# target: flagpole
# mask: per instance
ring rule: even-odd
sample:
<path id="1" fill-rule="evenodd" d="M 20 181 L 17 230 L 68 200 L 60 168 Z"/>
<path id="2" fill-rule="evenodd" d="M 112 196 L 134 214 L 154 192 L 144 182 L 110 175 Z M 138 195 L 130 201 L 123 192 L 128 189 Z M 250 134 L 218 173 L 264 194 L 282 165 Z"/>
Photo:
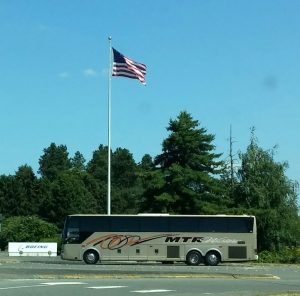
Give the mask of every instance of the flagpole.
<path id="1" fill-rule="evenodd" d="M 108 81 L 108 169 L 107 188 L 107 215 L 111 215 L 111 87 L 112 67 L 112 37 L 110 36 L 108 37 L 109 45 L 109 67 L 108 76 L 109 74 Z"/>

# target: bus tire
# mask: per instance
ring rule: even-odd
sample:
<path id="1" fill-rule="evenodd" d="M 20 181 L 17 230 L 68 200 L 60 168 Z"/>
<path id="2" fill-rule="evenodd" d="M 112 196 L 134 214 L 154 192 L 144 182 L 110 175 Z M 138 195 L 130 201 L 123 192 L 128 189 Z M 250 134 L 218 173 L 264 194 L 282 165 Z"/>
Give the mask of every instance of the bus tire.
<path id="1" fill-rule="evenodd" d="M 200 252 L 193 250 L 188 253 L 186 257 L 186 261 L 187 265 L 191 265 L 195 266 L 200 264 L 202 260 L 202 254 L 201 256 Z"/>
<path id="2" fill-rule="evenodd" d="M 99 254 L 94 250 L 88 250 L 84 253 L 83 258 L 84 262 L 87 264 L 96 264 L 99 260 Z"/>
<path id="3" fill-rule="evenodd" d="M 218 265 L 221 259 L 220 258 L 220 254 L 217 252 L 215 251 L 212 251 L 208 252 L 205 256 L 205 264 L 209 266 L 214 266 Z"/>

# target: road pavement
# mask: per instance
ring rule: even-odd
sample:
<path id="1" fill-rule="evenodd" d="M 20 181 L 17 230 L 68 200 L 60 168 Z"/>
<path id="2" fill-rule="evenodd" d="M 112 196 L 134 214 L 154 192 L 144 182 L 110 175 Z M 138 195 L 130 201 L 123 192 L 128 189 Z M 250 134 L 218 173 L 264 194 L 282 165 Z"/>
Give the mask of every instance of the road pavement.
<path id="1" fill-rule="evenodd" d="M 150 294 L 182 296 L 201 296 L 207 295 L 232 296 L 251 295 L 255 296 L 264 295 L 272 295 L 280 293 L 287 293 L 284 295 L 300 295 L 300 286 L 299 281 L 294 281 L 269 279 L 265 280 L 259 279 L 253 279 L 213 278 L 137 278 L 126 279 L 122 278 L 108 279 L 98 279 L 62 280 L 58 279 L 36 280 L 32 279 L 28 280 L 0 280 L 0 296 L 50 296 L 54 295 L 75 296 L 79 295 L 82 296 L 104 296 L 108 295 L 113 296 L 134 296 L 140 294 Z"/>
<path id="2" fill-rule="evenodd" d="M 211 295 L 229 296 L 248 295 L 263 295 L 267 293 L 288 292 L 292 295 L 300 295 L 300 265 L 281 265 L 250 263 L 252 262 L 231 264 L 225 263 L 213 267 L 201 265 L 197 266 L 188 266 L 182 263 L 170 264 L 126 262 L 112 262 L 103 264 L 87 265 L 82 262 L 60 260 L 60 257 L 9 257 L 8 253 L 0 252 L 0 296 L 38 296 L 42 295 L 47 296 L 57 295 L 74 296 L 108 295 L 113 296 L 133 296 L 137 294 L 148 294 L 188 296 Z"/>
<path id="3" fill-rule="evenodd" d="M 60 257 L 9 257 L 7 252 L 0 252 L 0 278 L 25 278 L 29 279 L 46 278 L 103 278 L 128 277 L 132 278 L 145 277 L 155 277 L 200 278 L 213 278 L 230 277 L 238 279 L 245 279 L 249 278 L 256 279 L 264 278 L 275 279 L 283 278 L 294 279 L 300 279 L 300 265 L 283 265 L 261 264 L 248 262 L 246 263 L 224 263 L 217 266 L 206 266 L 202 265 L 196 266 L 188 266 L 183 263 L 167 264 L 163 264 L 151 262 L 144 263 L 130 262 L 112 262 L 93 265 L 87 265 L 83 262 L 62 260 Z"/>

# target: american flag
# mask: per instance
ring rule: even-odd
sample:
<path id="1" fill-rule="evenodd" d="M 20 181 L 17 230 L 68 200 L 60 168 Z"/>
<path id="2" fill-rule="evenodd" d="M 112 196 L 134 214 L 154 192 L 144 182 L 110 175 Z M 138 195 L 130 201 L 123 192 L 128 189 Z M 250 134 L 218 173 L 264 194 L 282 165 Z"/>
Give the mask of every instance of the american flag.
<path id="1" fill-rule="evenodd" d="M 125 56 L 113 48 L 112 47 L 113 53 L 113 63 L 112 76 L 121 76 L 139 80 L 142 84 L 146 84 L 145 78 L 146 72 L 146 65 L 136 62 Z"/>

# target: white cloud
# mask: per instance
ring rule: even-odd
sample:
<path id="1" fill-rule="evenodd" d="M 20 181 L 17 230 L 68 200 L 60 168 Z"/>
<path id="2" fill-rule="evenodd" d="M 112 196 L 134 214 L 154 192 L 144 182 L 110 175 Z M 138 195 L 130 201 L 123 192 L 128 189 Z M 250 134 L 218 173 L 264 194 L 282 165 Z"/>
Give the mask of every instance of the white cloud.
<path id="1" fill-rule="evenodd" d="M 89 77 L 93 77 L 98 76 L 98 75 L 97 71 L 91 68 L 89 68 L 83 71 L 84 76 Z"/>

